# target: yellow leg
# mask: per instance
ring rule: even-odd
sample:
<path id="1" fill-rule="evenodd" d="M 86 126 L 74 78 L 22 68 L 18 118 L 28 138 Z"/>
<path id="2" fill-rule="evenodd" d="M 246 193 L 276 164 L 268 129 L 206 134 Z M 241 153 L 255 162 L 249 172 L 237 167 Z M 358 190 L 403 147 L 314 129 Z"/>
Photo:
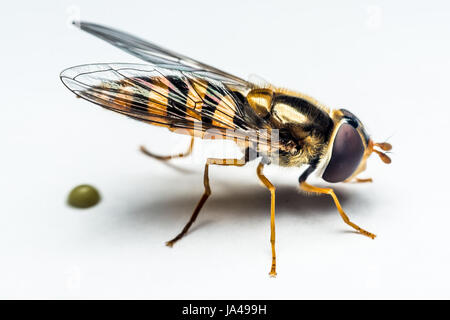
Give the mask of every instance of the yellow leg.
<path id="1" fill-rule="evenodd" d="M 373 181 L 373 179 L 371 178 L 359 178 L 355 177 L 355 178 L 343 181 L 346 183 L 372 183 Z"/>
<path id="2" fill-rule="evenodd" d="M 373 182 L 372 178 L 367 178 L 363 179 L 361 178 L 357 178 L 358 174 L 359 175 L 366 170 L 367 164 L 366 166 L 366 162 L 364 162 L 362 166 L 357 169 L 357 170 L 351 177 L 344 181 L 344 182 L 349 183 L 364 183 Z"/>
<path id="3" fill-rule="evenodd" d="M 148 156 L 163 161 L 167 161 L 174 158 L 180 158 L 185 157 L 191 154 L 193 149 L 194 141 L 194 137 L 191 137 L 191 141 L 188 149 L 186 152 L 174 155 L 164 156 L 156 155 L 149 151 L 143 146 L 140 147 L 141 152 L 142 152 Z"/>
<path id="4" fill-rule="evenodd" d="M 315 187 L 310 185 L 305 182 L 301 182 L 300 186 L 304 191 L 331 195 L 338 210 L 341 216 L 345 223 L 352 227 L 360 233 L 373 239 L 377 236 L 361 228 L 349 220 L 348 216 L 346 215 L 341 206 L 332 188 L 321 188 Z"/>
<path id="5" fill-rule="evenodd" d="M 269 275 L 274 278 L 277 275 L 276 270 L 276 263 L 275 240 L 275 188 L 271 182 L 263 175 L 264 164 L 261 162 L 257 168 L 257 176 L 261 181 L 269 190 L 271 194 L 271 220 L 270 218 L 271 226 L 271 234 L 270 238 L 272 253 L 272 260 L 271 269 Z"/>
<path id="6" fill-rule="evenodd" d="M 179 240 L 187 233 L 189 229 L 196 219 L 198 215 L 204 204 L 210 195 L 211 191 L 209 183 L 209 177 L 208 173 L 209 165 L 214 165 L 237 166 L 243 166 L 247 163 L 244 158 L 240 160 L 238 159 L 228 159 L 208 158 L 205 165 L 204 174 L 204 186 L 205 190 L 194 211 L 191 217 L 180 233 L 176 237 L 171 240 L 166 242 L 166 246 L 172 247 L 175 242 Z"/>

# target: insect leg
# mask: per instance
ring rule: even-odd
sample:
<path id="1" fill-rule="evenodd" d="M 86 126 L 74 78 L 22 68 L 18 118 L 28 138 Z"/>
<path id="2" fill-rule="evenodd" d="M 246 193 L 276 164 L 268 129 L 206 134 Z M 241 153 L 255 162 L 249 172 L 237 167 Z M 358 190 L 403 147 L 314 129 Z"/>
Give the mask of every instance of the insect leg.
<path id="1" fill-rule="evenodd" d="M 172 247 L 174 243 L 183 237 L 187 233 L 189 229 L 196 219 L 198 215 L 204 204 L 210 195 L 211 191 L 209 183 L 209 177 L 208 173 L 209 165 L 237 166 L 243 166 L 247 163 L 245 157 L 241 159 L 230 159 L 208 158 L 204 170 L 204 186 L 205 190 L 194 211 L 191 217 L 180 233 L 176 237 L 171 240 L 166 242 L 166 246 Z"/>
<path id="2" fill-rule="evenodd" d="M 348 180 L 343 181 L 346 183 L 369 183 L 373 182 L 373 179 L 371 178 L 359 178 L 355 177 L 355 178 Z"/>
<path id="3" fill-rule="evenodd" d="M 148 156 L 163 161 L 167 161 L 174 158 L 180 158 L 185 157 L 191 154 L 193 149 L 194 141 L 194 137 L 191 137 L 191 141 L 188 149 L 186 152 L 174 155 L 164 156 L 156 155 L 149 151 L 143 146 L 140 147 L 141 152 L 142 152 Z"/>
<path id="4" fill-rule="evenodd" d="M 270 238 L 272 253 L 272 259 L 271 270 L 269 274 L 271 277 L 275 277 L 277 273 L 276 272 L 276 263 L 275 240 L 275 188 L 273 184 L 264 176 L 263 171 L 264 165 L 261 161 L 257 168 L 257 176 L 261 181 L 269 190 L 271 194 L 271 234 Z"/>
<path id="5" fill-rule="evenodd" d="M 321 188 L 312 186 L 303 181 L 300 184 L 301 189 L 308 192 L 327 194 L 331 195 L 338 210 L 341 216 L 345 223 L 352 227 L 360 233 L 373 239 L 377 236 L 361 228 L 357 225 L 350 221 L 350 220 L 343 210 L 336 195 L 333 190 L 334 189 L 328 188 Z"/>
<path id="6" fill-rule="evenodd" d="M 362 183 L 373 182 L 373 179 L 371 178 L 357 178 L 357 176 L 366 170 L 366 163 L 364 162 L 363 166 L 357 169 L 357 170 L 351 177 L 344 181 L 346 183 L 351 183 L 349 182 L 358 183 Z"/>

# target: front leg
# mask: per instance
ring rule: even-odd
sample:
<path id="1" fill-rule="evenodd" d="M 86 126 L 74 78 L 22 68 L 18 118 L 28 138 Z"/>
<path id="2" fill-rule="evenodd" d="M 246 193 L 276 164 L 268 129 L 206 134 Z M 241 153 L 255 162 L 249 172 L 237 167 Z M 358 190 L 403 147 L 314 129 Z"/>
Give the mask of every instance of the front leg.
<path id="1" fill-rule="evenodd" d="M 372 183 L 373 181 L 373 179 L 371 178 L 358 178 L 357 177 L 343 181 L 346 183 Z"/>
<path id="2" fill-rule="evenodd" d="M 334 189 L 328 188 L 321 188 L 309 185 L 304 181 L 300 181 L 300 186 L 302 190 L 309 192 L 325 194 L 330 194 L 333 199 L 336 206 L 344 222 L 356 230 L 360 233 L 373 239 L 377 236 L 361 228 L 357 225 L 350 221 L 350 220 L 346 214 L 343 210 L 336 195 L 333 190 Z"/>
<path id="3" fill-rule="evenodd" d="M 358 168 L 356 172 L 349 178 L 344 181 L 346 183 L 364 183 L 373 182 L 373 179 L 371 178 L 358 178 L 357 176 L 366 170 L 366 163 L 365 163 L 359 168 Z"/>

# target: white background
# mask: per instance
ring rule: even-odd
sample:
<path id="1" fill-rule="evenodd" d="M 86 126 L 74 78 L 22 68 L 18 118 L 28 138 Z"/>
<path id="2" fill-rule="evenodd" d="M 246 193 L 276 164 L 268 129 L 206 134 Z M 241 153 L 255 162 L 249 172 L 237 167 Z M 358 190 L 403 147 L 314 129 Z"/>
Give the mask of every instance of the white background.
<path id="1" fill-rule="evenodd" d="M 351 298 L 450 298 L 448 157 L 450 46 L 450 7 L 446 1 L 317 1 L 301 4 L 297 1 L 128 1 L 117 2 L 67 1 L 26 2 L 10 1 L 3 6 L 0 21 L 1 38 L 0 195 L 0 298 Z M 277 186 L 276 220 L 278 265 L 278 278 L 268 278 L 271 259 L 269 237 L 269 192 L 259 185 L 255 173 L 256 162 L 242 168 L 210 168 L 212 195 L 188 236 L 170 249 L 163 244 L 182 229 L 203 191 L 202 178 L 204 157 L 221 155 L 215 143 L 198 141 L 193 158 L 174 161 L 175 167 L 190 170 L 186 173 L 141 155 L 137 150 L 140 143 L 164 155 L 186 149 L 189 138 L 130 120 L 76 98 L 59 81 L 59 72 L 69 66 L 93 62 L 137 62 L 134 58 L 92 36 L 68 27 L 68 20 L 78 18 L 119 28 L 243 77 L 254 72 L 275 84 L 308 93 L 333 108 L 345 107 L 359 116 L 376 142 L 388 139 L 393 144 L 392 165 L 385 165 L 374 155 L 364 176 L 374 178 L 374 184 L 334 185 L 344 208 L 354 222 L 378 235 L 375 241 L 355 233 L 342 222 L 329 196 L 307 197 L 297 191 L 297 179 L 302 169 L 266 168 L 266 174 Z M 103 202 L 89 210 L 76 210 L 64 203 L 71 188 L 85 182 L 99 187 Z M 320 186 L 327 185 L 322 181 L 312 181 Z"/>

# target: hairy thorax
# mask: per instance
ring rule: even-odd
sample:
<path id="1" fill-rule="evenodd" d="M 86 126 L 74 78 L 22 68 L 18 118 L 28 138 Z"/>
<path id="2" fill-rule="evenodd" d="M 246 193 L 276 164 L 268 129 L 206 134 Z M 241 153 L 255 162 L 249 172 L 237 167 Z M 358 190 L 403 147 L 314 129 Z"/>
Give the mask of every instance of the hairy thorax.
<path id="1" fill-rule="evenodd" d="M 277 162 L 280 166 L 300 166 L 304 164 L 310 164 L 319 161 L 319 160 L 327 145 L 333 128 L 333 121 L 329 115 L 329 109 L 325 107 L 309 96 L 283 89 L 267 88 L 258 88 L 250 91 L 247 95 L 247 100 L 254 111 L 261 117 L 270 122 L 271 126 L 279 130 L 280 149 L 277 154 L 268 155 L 272 160 Z"/>

